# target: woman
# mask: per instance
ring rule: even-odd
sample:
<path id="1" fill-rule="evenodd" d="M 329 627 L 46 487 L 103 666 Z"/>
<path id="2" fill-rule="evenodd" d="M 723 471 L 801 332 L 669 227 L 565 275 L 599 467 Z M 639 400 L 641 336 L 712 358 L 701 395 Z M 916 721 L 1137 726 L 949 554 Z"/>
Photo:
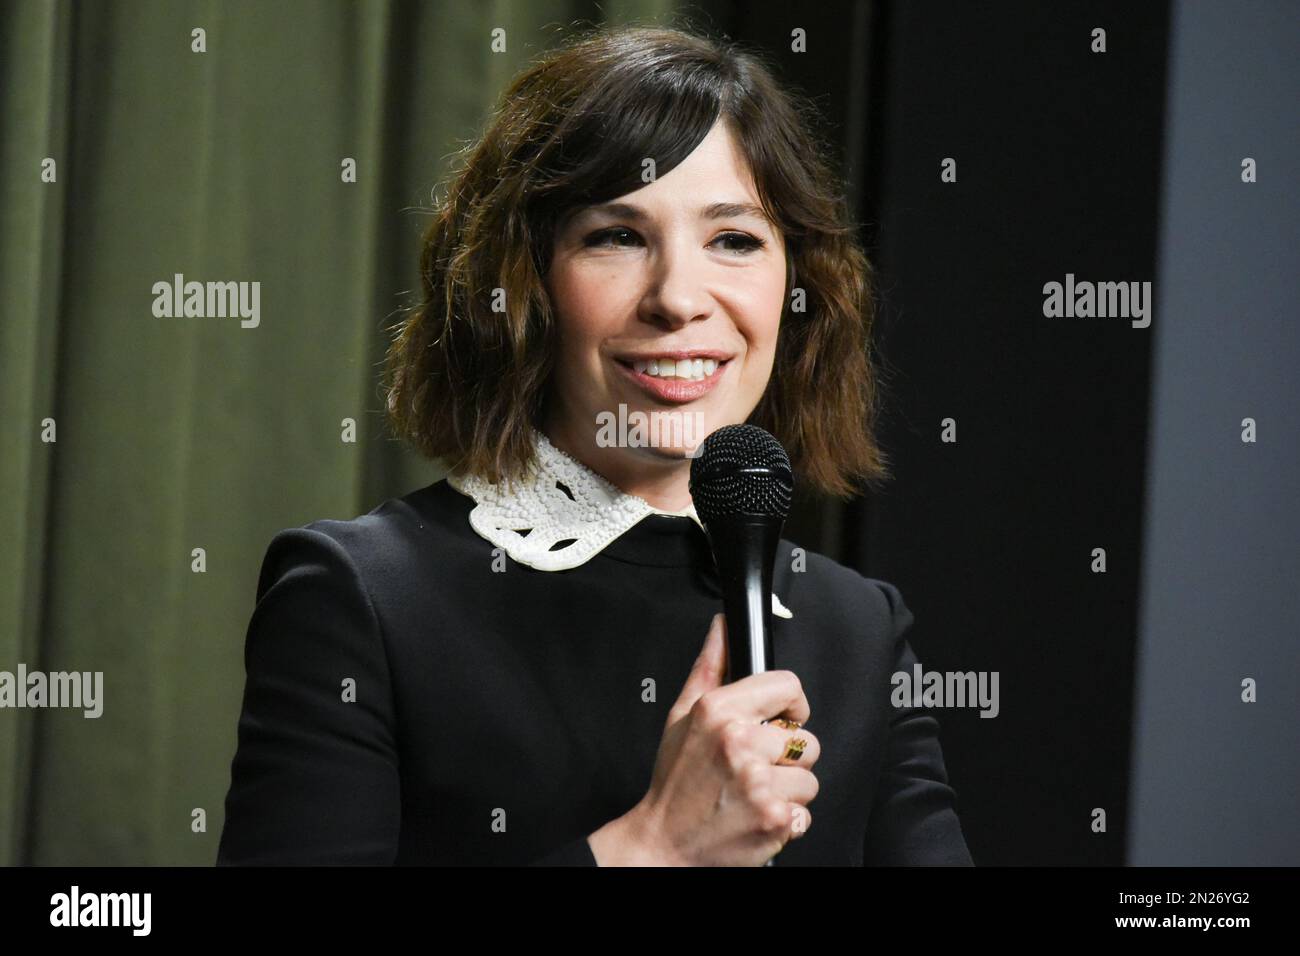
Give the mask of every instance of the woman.
<path id="1" fill-rule="evenodd" d="M 542 58 L 513 81 L 482 140 L 467 157 L 424 238 L 422 302 L 403 321 L 389 353 L 388 408 L 397 430 L 425 453 L 448 462 L 451 476 L 350 521 L 323 520 L 277 534 L 267 552 L 247 641 L 247 684 L 218 863 L 789 865 L 970 862 L 931 715 L 890 705 L 891 675 L 916 661 L 904 634 L 913 620 L 896 589 L 782 541 L 775 572 L 774 670 L 728 683 L 719 586 L 707 539 L 690 505 L 688 455 L 700 437 L 726 424 L 749 421 L 768 428 L 788 449 L 799 479 L 837 496 L 886 472 L 871 434 L 875 384 L 868 356 L 868 267 L 796 103 L 752 55 L 681 32 L 640 28 L 591 33 Z M 697 427 L 652 444 L 607 426 L 640 415 L 673 415 Z"/>

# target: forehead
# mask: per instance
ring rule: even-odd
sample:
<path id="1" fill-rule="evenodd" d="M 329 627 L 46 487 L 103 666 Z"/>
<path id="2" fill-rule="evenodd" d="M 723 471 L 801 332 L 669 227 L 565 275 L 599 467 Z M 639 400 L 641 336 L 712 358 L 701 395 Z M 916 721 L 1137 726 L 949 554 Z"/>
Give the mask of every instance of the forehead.
<path id="1" fill-rule="evenodd" d="M 720 119 L 706 136 L 684 160 L 657 181 L 666 182 L 676 176 L 683 178 L 689 176 L 729 178 L 744 182 L 748 187 L 753 181 L 746 158 L 728 123 Z"/>

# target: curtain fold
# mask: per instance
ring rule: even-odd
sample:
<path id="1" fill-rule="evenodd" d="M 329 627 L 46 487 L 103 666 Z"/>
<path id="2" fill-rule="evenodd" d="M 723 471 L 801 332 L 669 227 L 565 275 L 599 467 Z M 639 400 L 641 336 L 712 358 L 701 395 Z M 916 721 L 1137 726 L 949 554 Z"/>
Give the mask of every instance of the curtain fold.
<path id="1" fill-rule="evenodd" d="M 564 38 L 564 25 L 596 14 L 587 3 L 194 0 L 83 3 L 18 0 L 0 9 L 0 177 L 5 212 L 0 230 L 0 502 L 0 671 L 103 672 L 102 716 L 71 708 L 0 708 L 0 864 L 209 865 L 215 858 L 243 685 L 243 644 L 262 556 L 274 532 L 321 518 L 351 518 L 440 476 L 437 468 L 385 437 L 378 381 L 390 326 L 416 285 L 419 236 L 434 186 L 457 149 L 477 135 L 505 81 L 531 57 Z M 250 314 L 159 317 L 157 284 L 173 287 L 179 274 L 184 282 L 235 283 Z M 673 4 L 622 1 L 604 14 L 612 21 L 667 16 Z M 44 158 L 57 163 L 57 181 L 41 182 Z M 506 52 L 491 50 L 495 27 L 506 29 Z M 56 442 L 42 442 L 43 420 L 54 420 Z M 346 161 L 355 161 L 355 183 L 342 178 Z"/>
<path id="2" fill-rule="evenodd" d="M 55 370 L 60 326 L 50 319 L 60 311 L 65 206 L 64 189 L 41 182 L 43 160 L 64 158 L 68 147 L 70 79 L 66 69 L 72 42 L 72 13 L 66 5 L 26 3 L 10 9 L 0 20 L 0 197 L 4 214 L 0 238 L 0 472 L 0 669 L 14 669 L 19 661 L 38 662 L 44 589 L 47 572 L 47 517 L 53 446 L 41 442 L 42 420 L 55 414 Z M 17 862 L 24 852 L 28 781 L 32 773 L 34 711 L 10 711 L 0 716 L 0 863 Z M 54 174 L 66 176 L 66 166 L 59 165 Z"/>

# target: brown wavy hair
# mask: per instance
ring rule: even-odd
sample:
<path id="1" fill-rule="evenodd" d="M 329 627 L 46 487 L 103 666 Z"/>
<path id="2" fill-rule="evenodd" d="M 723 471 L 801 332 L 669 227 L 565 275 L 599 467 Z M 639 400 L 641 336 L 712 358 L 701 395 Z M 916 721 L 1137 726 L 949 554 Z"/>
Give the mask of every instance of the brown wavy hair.
<path id="1" fill-rule="evenodd" d="M 801 117 L 815 115 L 808 99 L 781 88 L 765 60 L 733 43 L 671 28 L 638 26 L 587 30 L 531 63 L 506 88 L 481 139 L 462 151 L 422 239 L 420 301 L 403 312 L 387 354 L 383 391 L 392 430 L 428 457 L 443 459 L 453 473 L 469 472 L 495 482 L 523 477 L 532 465 L 531 429 L 543 423 L 555 340 L 555 315 L 543 283 L 549 264 L 555 227 L 569 212 L 640 189 L 643 157 L 654 157 L 658 176 L 685 160 L 721 117 L 727 121 L 749 165 L 762 206 L 785 236 L 789 274 L 772 375 L 749 421 L 768 430 L 786 447 L 798 477 L 824 493 L 844 498 L 888 475 L 886 458 L 873 435 L 878 406 L 877 377 L 870 334 L 873 321 L 872 270 L 849 219 L 840 181 L 822 158 L 830 149 Z M 790 293 L 798 287 L 806 297 L 804 311 L 792 311 Z M 493 311 L 501 293 L 504 289 L 505 311 Z"/>

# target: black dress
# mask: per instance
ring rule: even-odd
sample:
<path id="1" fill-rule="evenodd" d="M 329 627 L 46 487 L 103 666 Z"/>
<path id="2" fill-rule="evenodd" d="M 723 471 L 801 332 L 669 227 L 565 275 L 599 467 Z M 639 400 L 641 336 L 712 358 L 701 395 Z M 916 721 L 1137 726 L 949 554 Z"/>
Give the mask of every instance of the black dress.
<path id="1" fill-rule="evenodd" d="M 352 521 L 322 520 L 276 534 L 265 555 L 245 648 L 247 678 L 217 863 L 223 864 L 596 865 L 585 836 L 632 808 L 647 792 L 667 712 L 681 689 L 721 602 L 707 537 L 691 518 L 650 514 L 579 567 L 543 572 L 509 560 L 473 530 L 467 518 L 474 502 L 443 480 L 391 501 Z M 812 711 L 807 726 L 823 743 L 810 827 L 777 856 L 775 865 L 971 864 L 930 711 L 891 706 L 891 674 L 916 662 L 905 636 L 913 618 L 895 588 L 810 552 L 803 572 L 791 571 L 791 541 L 781 541 L 774 590 L 794 618 L 774 618 L 774 663 L 799 675 Z"/>

